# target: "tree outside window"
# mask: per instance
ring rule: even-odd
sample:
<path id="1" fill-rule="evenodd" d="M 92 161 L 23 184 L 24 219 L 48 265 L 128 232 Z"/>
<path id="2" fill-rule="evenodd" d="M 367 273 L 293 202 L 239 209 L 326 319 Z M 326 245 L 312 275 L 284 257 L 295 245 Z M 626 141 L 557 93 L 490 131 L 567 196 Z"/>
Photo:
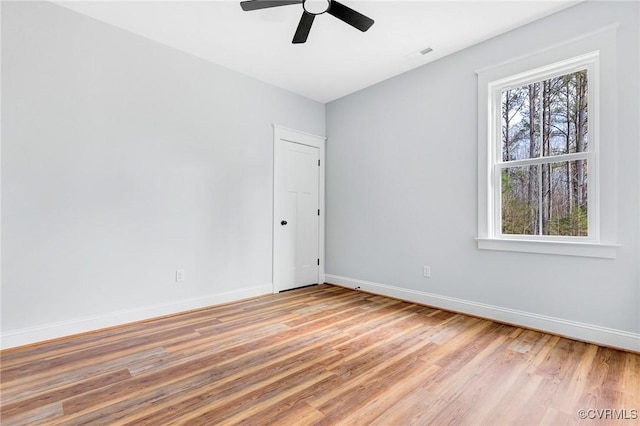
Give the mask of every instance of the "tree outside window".
<path id="1" fill-rule="evenodd" d="M 589 99 L 588 69 L 581 69 L 576 71 L 525 84 L 503 88 L 500 93 L 501 159 L 495 163 L 500 177 L 500 224 L 499 228 L 504 235 L 535 235 L 585 237 L 589 236 Z"/>

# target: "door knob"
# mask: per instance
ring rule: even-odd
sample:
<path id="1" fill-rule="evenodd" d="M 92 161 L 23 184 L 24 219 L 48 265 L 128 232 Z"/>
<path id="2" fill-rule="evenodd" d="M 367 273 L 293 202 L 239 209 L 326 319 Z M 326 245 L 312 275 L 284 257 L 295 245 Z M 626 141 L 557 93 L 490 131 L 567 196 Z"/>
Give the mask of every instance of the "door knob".
<path id="1" fill-rule="evenodd" d="M 286 220 L 282 220 L 281 223 L 282 226 L 287 225 L 288 222 Z"/>

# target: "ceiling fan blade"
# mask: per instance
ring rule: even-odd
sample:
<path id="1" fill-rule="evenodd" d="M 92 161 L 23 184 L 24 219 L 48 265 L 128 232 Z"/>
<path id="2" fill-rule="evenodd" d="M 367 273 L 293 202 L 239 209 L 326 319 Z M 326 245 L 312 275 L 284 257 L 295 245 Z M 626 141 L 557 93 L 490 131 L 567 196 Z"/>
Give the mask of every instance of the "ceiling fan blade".
<path id="1" fill-rule="evenodd" d="M 374 24 L 374 20 L 334 0 L 332 0 L 329 8 L 327 12 L 337 18 L 361 31 L 366 31 Z"/>
<path id="2" fill-rule="evenodd" d="M 292 43 L 296 44 L 305 43 L 311 29 L 315 17 L 316 16 L 312 14 L 304 11 L 302 15 L 298 26 L 293 39 Z"/>
<path id="3" fill-rule="evenodd" d="M 249 11 L 267 8 L 303 3 L 303 0 L 248 0 L 244 1 L 241 1 L 240 5 L 244 11 Z"/>

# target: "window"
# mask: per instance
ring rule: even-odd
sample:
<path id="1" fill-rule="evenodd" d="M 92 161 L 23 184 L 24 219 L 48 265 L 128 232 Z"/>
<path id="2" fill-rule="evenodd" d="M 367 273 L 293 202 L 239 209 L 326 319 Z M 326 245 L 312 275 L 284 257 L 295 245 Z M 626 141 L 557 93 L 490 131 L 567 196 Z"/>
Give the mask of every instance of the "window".
<path id="1" fill-rule="evenodd" d="M 615 92 L 615 32 L 606 29 L 568 43 L 483 70 L 478 71 L 478 243 L 478 248 L 496 250 L 611 258 L 616 257 L 615 230 Z"/>
<path id="2" fill-rule="evenodd" d="M 490 83 L 492 123 L 495 127 L 492 136 L 494 156 L 492 160 L 493 215 L 495 236 L 502 238 L 527 236 L 527 238 L 550 238 L 557 240 L 595 241 L 598 235 L 597 212 L 590 208 L 596 196 L 597 187 L 591 183 L 596 180 L 597 142 L 588 129 L 597 124 L 597 109 L 590 106 L 597 103 L 597 95 L 594 91 L 592 81 L 597 69 L 597 54 L 591 54 L 539 69 L 525 75 L 516 76 Z"/>

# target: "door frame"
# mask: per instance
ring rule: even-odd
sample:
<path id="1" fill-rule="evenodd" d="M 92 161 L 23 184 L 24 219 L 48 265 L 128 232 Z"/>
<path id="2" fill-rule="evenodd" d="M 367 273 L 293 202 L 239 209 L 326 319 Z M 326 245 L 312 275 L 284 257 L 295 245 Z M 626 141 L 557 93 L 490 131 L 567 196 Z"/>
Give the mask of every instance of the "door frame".
<path id="1" fill-rule="evenodd" d="M 318 204 L 320 211 L 319 225 L 318 246 L 319 265 L 318 272 L 318 283 L 324 283 L 325 277 L 325 270 L 324 266 L 325 256 L 324 249 L 325 251 L 325 147 L 327 138 L 309 133 L 288 128 L 277 124 L 273 124 L 274 135 L 273 140 L 273 150 L 274 154 L 273 161 L 272 224 L 272 292 L 277 293 L 276 285 L 277 279 L 277 269 L 275 263 L 276 256 L 275 237 L 277 217 L 275 219 L 276 196 L 275 177 L 281 152 L 278 142 L 284 141 L 318 148 L 319 160 L 320 160 L 319 173 Z"/>

